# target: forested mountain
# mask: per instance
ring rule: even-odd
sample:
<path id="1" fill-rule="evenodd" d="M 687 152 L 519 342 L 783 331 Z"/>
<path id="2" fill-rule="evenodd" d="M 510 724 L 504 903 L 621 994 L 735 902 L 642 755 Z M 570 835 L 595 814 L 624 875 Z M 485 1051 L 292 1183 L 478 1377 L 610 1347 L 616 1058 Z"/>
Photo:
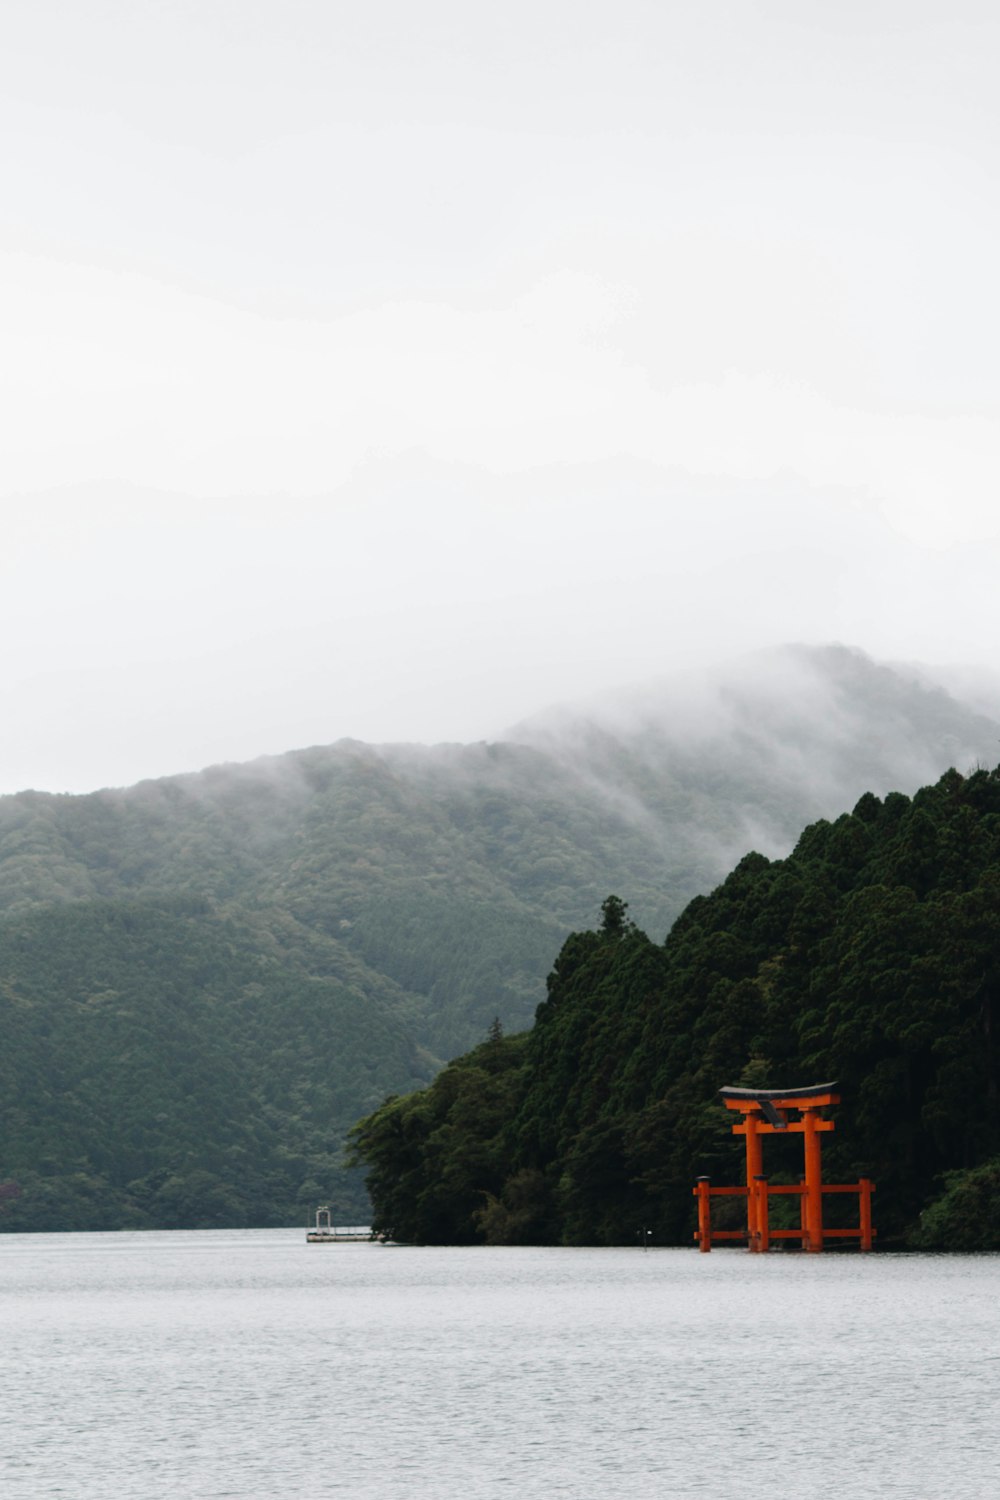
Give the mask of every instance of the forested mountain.
<path id="1" fill-rule="evenodd" d="M 335 1167 L 344 1130 L 383 1097 L 430 1080 L 443 1060 L 477 1043 L 497 1016 L 509 1031 L 530 1024 L 555 952 L 612 889 L 627 891 L 635 919 L 658 939 L 693 895 L 710 889 L 748 848 L 785 854 L 803 823 L 857 799 L 991 760 L 1000 726 L 940 691 L 851 651 L 786 649 L 690 683 L 669 682 L 625 698 L 532 720 L 495 745 L 370 747 L 353 741 L 79 797 L 30 792 L 0 799 L 0 1180 L 16 1179 L 24 1189 L 0 1217 L 0 1225 L 256 1222 L 285 1221 L 317 1197 L 335 1193 L 343 1214 L 365 1214 L 365 1198 Z"/>
<path id="2" fill-rule="evenodd" d="M 953 771 L 914 797 L 864 795 L 850 814 L 810 825 L 785 861 L 749 853 L 716 891 L 689 904 L 662 945 L 633 925 L 619 897 L 605 900 L 601 928 L 571 935 L 556 961 L 533 1031 L 510 1038 L 495 1035 L 444 1070 L 428 1090 L 386 1103 L 356 1128 L 356 1149 L 368 1166 L 377 1226 L 401 1238 L 427 1242 L 628 1243 L 646 1226 L 660 1243 L 689 1243 L 694 1221 L 691 1187 L 700 1172 L 729 1183 L 740 1182 L 743 1152 L 716 1093 L 721 1086 L 792 1087 L 838 1079 L 843 1099 L 838 1129 L 823 1142 L 827 1181 L 875 1177 L 881 1243 L 1000 1250 L 1000 769 L 964 777 Z M 767 1169 L 775 1181 L 794 1182 L 802 1164 L 799 1138 L 767 1138 Z M 828 1223 L 841 1211 L 857 1217 L 848 1199 L 828 1199 Z M 792 1200 L 775 1200 L 775 1210 L 797 1211 Z"/>
<path id="3" fill-rule="evenodd" d="M 0 1178 L 17 1183 L 19 1195 L 0 1203 L 0 1227 L 33 1229 L 268 1225 L 297 1222 L 334 1191 L 343 1214 L 363 1222 L 369 1210 L 354 1178 L 343 1169 L 342 1139 L 355 1101 L 365 1095 L 374 1107 L 389 1087 L 408 1089 L 432 1078 L 436 1066 L 415 1044 L 399 1017 L 399 994 L 345 954 L 312 973 L 300 959 L 283 959 L 199 898 L 162 898 L 157 904 L 126 900 L 83 901 L 64 908 L 43 908 L 0 924 Z"/>

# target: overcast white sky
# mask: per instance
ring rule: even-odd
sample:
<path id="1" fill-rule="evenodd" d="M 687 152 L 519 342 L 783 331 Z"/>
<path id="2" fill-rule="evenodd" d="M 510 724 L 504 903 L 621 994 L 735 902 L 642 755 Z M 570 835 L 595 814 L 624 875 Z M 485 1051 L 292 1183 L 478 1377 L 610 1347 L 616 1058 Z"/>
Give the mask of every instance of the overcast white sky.
<path id="1" fill-rule="evenodd" d="M 846 641 L 882 657 L 998 664 L 1000 498 L 1000 15 L 993 4 L 862 1 L 508 0 L 496 7 L 444 0 L 8 0 L 0 49 L 3 191 L 0 198 L 1 789 L 84 790 L 338 738 L 435 740 L 487 738 L 546 703 L 782 640 Z"/>

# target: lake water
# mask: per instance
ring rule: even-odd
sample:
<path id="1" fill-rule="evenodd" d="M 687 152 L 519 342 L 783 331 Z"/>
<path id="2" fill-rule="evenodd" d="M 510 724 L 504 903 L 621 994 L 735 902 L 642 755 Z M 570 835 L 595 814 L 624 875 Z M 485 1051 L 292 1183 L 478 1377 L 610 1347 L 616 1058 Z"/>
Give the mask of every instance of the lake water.
<path id="1" fill-rule="evenodd" d="M 1000 1257 L 748 1255 L 738 1250 L 435 1249 L 370 1245 L 307 1246 L 297 1231 L 0 1236 L 0 1495 L 98 1500 L 283 1500 L 286 1496 L 426 1497 L 731 1497 L 735 1500 L 803 1500 L 815 1494 L 936 1500 L 992 1500 L 1000 1494 Z"/>

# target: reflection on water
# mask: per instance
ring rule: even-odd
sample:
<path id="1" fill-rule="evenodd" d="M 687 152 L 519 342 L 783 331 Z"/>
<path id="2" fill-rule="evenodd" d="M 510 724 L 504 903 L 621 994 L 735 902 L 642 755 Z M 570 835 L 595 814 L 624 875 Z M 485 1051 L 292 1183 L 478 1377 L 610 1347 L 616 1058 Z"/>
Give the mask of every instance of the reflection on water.
<path id="1" fill-rule="evenodd" d="M 819 1488 L 842 1497 L 897 1496 L 912 1500 L 987 1500 L 1000 1492 L 1000 1257 L 811 1256 L 682 1250 L 428 1249 L 361 1244 L 307 1246 L 297 1230 L 0 1237 L 0 1386 L 5 1434 L 0 1454 L 0 1491 L 6 1497 L 203 1500 L 278 1500 L 290 1495 L 380 1497 L 573 1496 L 801 1500 Z"/>

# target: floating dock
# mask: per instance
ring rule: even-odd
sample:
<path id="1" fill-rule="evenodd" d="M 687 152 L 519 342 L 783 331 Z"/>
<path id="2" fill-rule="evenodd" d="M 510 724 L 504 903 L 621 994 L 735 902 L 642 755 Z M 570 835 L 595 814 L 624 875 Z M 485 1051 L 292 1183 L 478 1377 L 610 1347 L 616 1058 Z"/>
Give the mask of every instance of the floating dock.
<path id="1" fill-rule="evenodd" d="M 317 1209 L 315 1226 L 307 1231 L 306 1238 L 307 1243 L 336 1243 L 371 1242 L 374 1238 L 370 1230 L 355 1228 L 338 1229 L 333 1225 L 330 1206 L 322 1206 Z"/>

